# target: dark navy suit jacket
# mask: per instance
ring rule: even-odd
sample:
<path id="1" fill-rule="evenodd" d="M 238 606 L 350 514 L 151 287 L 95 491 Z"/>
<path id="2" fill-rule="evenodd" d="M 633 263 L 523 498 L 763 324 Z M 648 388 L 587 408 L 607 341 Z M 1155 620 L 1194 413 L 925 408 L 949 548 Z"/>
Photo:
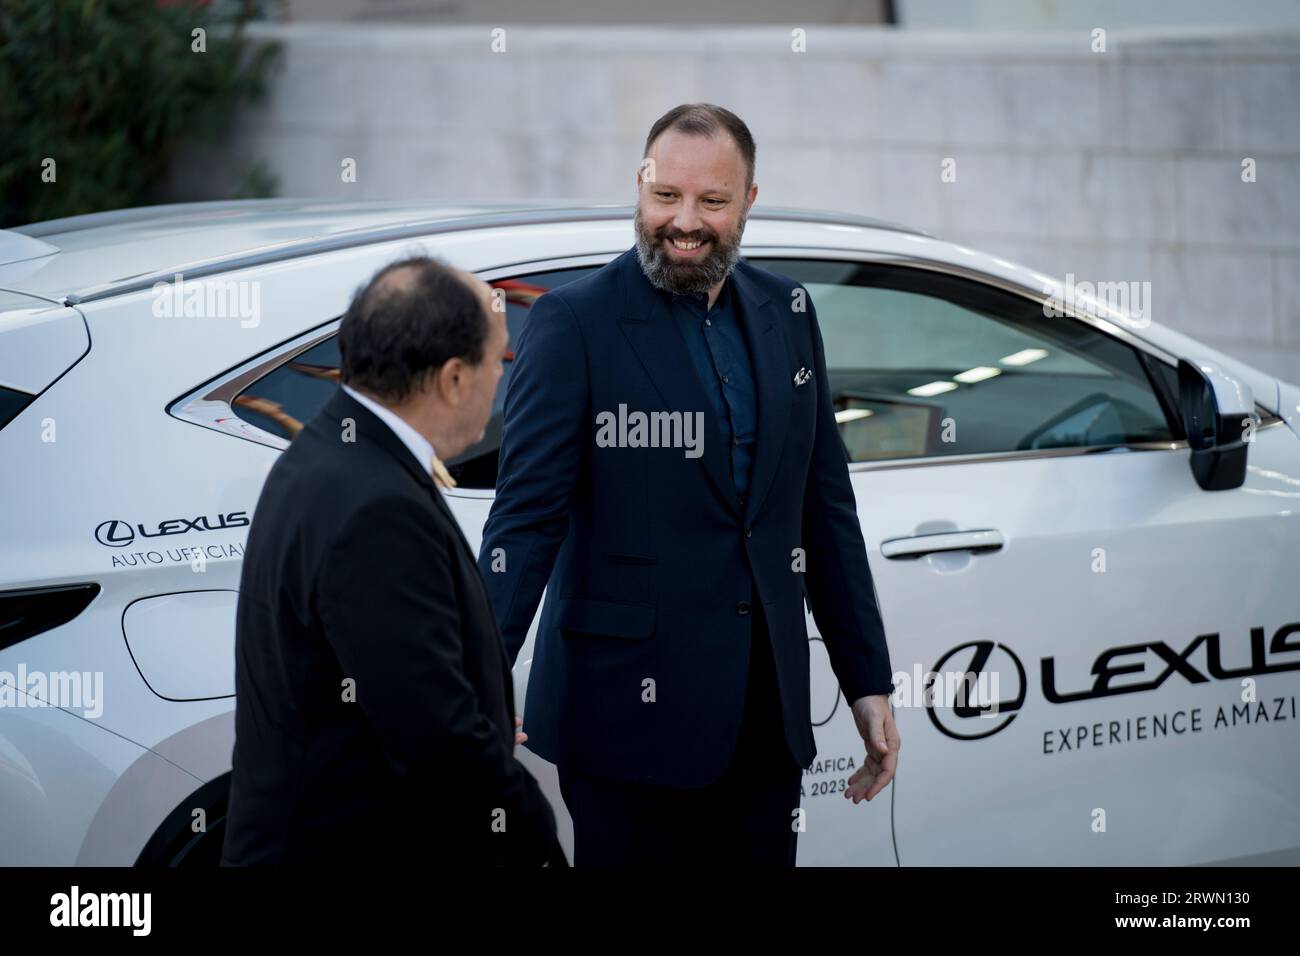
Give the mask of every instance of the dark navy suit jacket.
<path id="1" fill-rule="evenodd" d="M 524 717 L 529 749 L 560 766 L 613 779 L 677 786 L 702 786 L 722 776 L 738 739 L 747 684 L 754 603 L 761 602 L 770 631 L 787 740 L 795 759 L 807 768 L 817 753 L 810 723 L 809 650 L 803 605 L 806 596 L 847 699 L 892 692 L 891 671 L 883 627 L 828 385 L 822 340 L 810 296 L 795 310 L 797 282 L 740 261 L 732 272 L 758 390 L 758 429 L 749 499 L 739 506 L 721 433 L 676 323 L 642 270 L 634 247 L 598 271 L 539 297 L 520 336 L 506 398 L 497 495 L 485 527 L 478 563 L 512 661 L 525 641 L 544 589 L 546 596 L 533 657 Z M 620 411 L 704 413 L 703 455 L 689 458 L 682 447 L 611 447 L 597 441 L 599 414 Z M 795 384 L 801 368 L 812 373 L 804 385 Z"/>

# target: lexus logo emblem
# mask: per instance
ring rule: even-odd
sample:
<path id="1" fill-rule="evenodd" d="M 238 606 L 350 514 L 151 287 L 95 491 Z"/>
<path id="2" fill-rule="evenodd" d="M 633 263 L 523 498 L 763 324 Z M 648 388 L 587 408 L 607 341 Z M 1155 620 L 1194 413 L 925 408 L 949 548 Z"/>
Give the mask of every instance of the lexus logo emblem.
<path id="1" fill-rule="evenodd" d="M 142 524 L 135 525 L 119 520 L 108 520 L 101 523 L 95 529 L 95 539 L 105 546 L 117 548 L 131 544 L 138 534 L 145 538 L 158 538 L 168 536 L 188 534 L 192 532 L 215 531 L 249 526 L 250 520 L 246 511 L 235 511 L 227 513 L 218 513 L 214 518 L 201 514 L 195 518 L 179 517 L 158 522 L 155 531 L 150 531 Z"/>
<path id="2" fill-rule="evenodd" d="M 1027 681 L 1025 671 L 1018 657 L 1006 645 L 989 641 L 971 641 L 955 647 L 942 657 L 932 670 L 927 687 L 926 709 L 934 726 L 947 736 L 962 740 L 974 740 L 989 737 L 1008 726 L 1016 717 L 1026 698 Z M 954 659 L 957 666 L 948 672 L 944 666 Z M 946 680 L 946 688 L 934 686 Z"/>
<path id="3" fill-rule="evenodd" d="M 135 532 L 129 522 L 113 519 L 102 522 L 95 530 L 95 537 L 98 542 L 109 547 L 123 547 L 132 543 L 135 538 Z"/>

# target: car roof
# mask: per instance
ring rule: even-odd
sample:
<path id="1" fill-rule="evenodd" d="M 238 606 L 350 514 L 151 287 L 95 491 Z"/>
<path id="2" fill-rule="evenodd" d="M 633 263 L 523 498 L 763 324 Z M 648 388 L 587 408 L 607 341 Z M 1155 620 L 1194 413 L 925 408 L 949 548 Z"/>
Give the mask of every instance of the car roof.
<path id="1" fill-rule="evenodd" d="M 193 278 L 350 247 L 473 229 L 587 222 L 604 227 L 632 223 L 634 205 L 583 201 L 476 201 L 456 204 L 405 200 L 346 202 L 315 199 L 263 199 L 164 205 L 120 210 L 47 221 L 0 232 L 0 290 L 64 305 L 74 305 L 147 289 L 180 273 Z M 781 246 L 774 222 L 789 222 L 804 237 L 857 234 L 851 245 L 857 249 L 870 237 L 871 245 L 972 268 L 981 275 L 1024 289 L 1059 289 L 1059 280 L 1000 258 L 935 238 L 922 231 L 868 217 L 795 208 L 758 206 L 749 218 Z M 1198 355 L 1235 370 L 1250 384 L 1261 404 L 1279 407 L 1275 378 L 1154 321 L 1139 333 L 1123 330 L 1127 337 L 1141 339 L 1170 355 Z M 1111 311 L 1101 304 L 1100 315 Z"/>
<path id="2" fill-rule="evenodd" d="M 0 288 L 73 304 L 146 288 L 179 272 L 196 278 L 237 268 L 354 246 L 443 232 L 542 223 L 632 219 L 636 207 L 625 204 L 595 204 L 588 202 L 471 202 L 456 204 L 400 200 L 353 202 L 301 199 L 279 199 L 175 204 L 98 213 L 37 223 L 0 233 L 18 253 L 5 257 L 6 242 L 0 241 Z M 836 224 L 924 235 L 919 231 L 871 218 L 789 208 L 756 208 L 751 218 Z"/>

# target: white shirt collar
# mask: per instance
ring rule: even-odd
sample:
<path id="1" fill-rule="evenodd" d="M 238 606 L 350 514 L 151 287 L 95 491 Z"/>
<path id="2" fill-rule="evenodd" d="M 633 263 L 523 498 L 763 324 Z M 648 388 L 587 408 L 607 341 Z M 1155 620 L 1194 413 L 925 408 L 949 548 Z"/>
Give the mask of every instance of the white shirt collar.
<path id="1" fill-rule="evenodd" d="M 409 424 L 389 409 L 346 385 L 342 385 L 343 390 L 372 412 L 385 423 L 408 448 L 426 473 L 432 477 L 432 462 L 435 450 L 431 443 Z"/>

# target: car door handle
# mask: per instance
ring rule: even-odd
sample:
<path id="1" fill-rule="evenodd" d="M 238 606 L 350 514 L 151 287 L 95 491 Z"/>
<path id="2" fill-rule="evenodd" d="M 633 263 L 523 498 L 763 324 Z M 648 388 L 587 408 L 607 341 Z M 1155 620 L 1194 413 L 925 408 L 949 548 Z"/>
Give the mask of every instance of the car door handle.
<path id="1" fill-rule="evenodd" d="M 993 551 L 1002 548 L 1004 541 L 1002 534 L 994 528 L 950 532 L 943 532 L 900 537 L 882 541 L 880 550 L 883 557 L 893 559 L 917 558 L 930 553 L 967 550 L 975 552 Z"/>

